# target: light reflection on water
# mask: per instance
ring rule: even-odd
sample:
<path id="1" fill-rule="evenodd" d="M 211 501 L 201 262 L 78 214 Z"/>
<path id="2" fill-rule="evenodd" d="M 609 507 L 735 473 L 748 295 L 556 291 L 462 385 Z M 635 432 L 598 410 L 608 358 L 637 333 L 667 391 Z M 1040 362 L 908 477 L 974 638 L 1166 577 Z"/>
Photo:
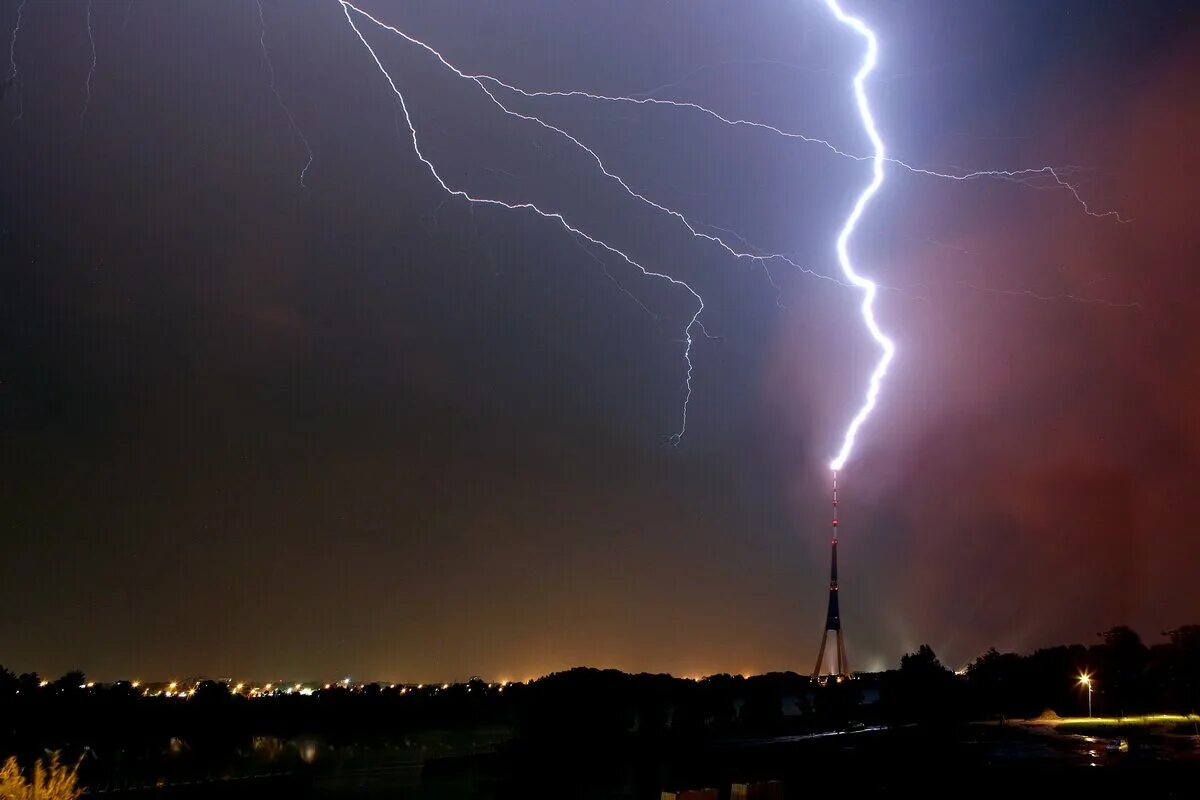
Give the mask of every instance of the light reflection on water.
<path id="1" fill-rule="evenodd" d="M 493 796 L 484 787 L 508 786 L 519 797 L 529 776 L 497 778 L 495 752 L 498 743 L 476 731 L 465 737 L 412 737 L 371 745 L 338 744 L 305 735 L 288 740 L 260 737 L 244 755 L 258 765 L 252 770 L 244 763 L 238 774 L 210 775 L 198 780 L 193 774 L 159 782 L 154 800 L 239 800 L 272 795 L 337 800 L 430 800 L 440 798 L 467 800 Z M 783 776 L 790 765 L 836 758 L 853 765 L 902 765 L 911 756 L 941 752 L 932 758 L 960 758 L 974 770 L 1011 765 L 1019 776 L 1025 764 L 1067 767 L 1061 774 L 1100 772 L 1103 786 L 1130 773 L 1122 764 L 1142 766 L 1179 761 L 1200 764 L 1200 738 L 1188 732 L 1133 732 L 1125 736 L 1087 735 L 1044 726 L 973 726 L 954 735 L 928 740 L 920 730 L 869 728 L 823 734 L 740 741 L 694 754 L 696 759 L 733 762 L 761 757 L 769 766 L 770 777 Z M 624 797 L 657 796 L 655 779 L 630 770 Z M 106 787 L 110 794 L 125 794 L 138 787 L 119 783 Z M 1056 768 L 1048 774 L 1062 777 Z M 557 780 L 570 782 L 572 774 Z"/>
<path id="2" fill-rule="evenodd" d="M 1026 762 L 1050 762 L 1099 768 L 1119 766 L 1127 762 L 1139 764 L 1182 761 L 1191 762 L 1200 761 L 1200 737 L 1166 732 L 1144 733 L 1139 735 L 1101 736 L 1066 733 L 1047 728 L 1030 730 L 991 731 L 972 741 L 975 748 L 992 760 L 1003 763 Z"/>

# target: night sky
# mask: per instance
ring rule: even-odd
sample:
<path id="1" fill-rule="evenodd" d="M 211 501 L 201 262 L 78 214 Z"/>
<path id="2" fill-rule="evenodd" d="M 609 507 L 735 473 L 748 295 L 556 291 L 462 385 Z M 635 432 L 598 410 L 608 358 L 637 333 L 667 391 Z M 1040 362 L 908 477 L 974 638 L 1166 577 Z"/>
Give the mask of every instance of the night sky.
<path id="1" fill-rule="evenodd" d="M 303 189 L 304 148 L 271 92 L 253 0 L 94 0 L 97 61 L 87 113 L 82 114 L 90 55 L 83 0 L 28 0 L 14 51 L 20 74 L 0 102 L 0 659 L 11 669 L 152 679 L 206 674 L 259 679 L 521 679 L 580 664 L 691 675 L 811 668 L 826 607 L 829 462 L 875 359 L 851 290 L 780 265 L 740 261 L 628 197 L 561 137 L 509 117 L 419 49 L 366 23 L 360 26 L 405 93 L 426 152 L 450 182 L 479 195 L 538 203 L 702 293 L 711 340 L 698 338 L 687 435 L 674 447 L 685 392 L 681 337 L 693 299 L 533 215 L 449 199 L 414 154 L 392 93 L 334 0 L 262 0 L 278 89 L 314 153 Z M 1128 623 L 1153 642 L 1163 630 L 1200 620 L 1198 487 L 1200 483 L 1200 221 L 1195 184 L 1200 177 L 1200 8 L 1190 2 L 844 2 L 879 33 L 881 64 L 868 89 L 890 153 L 917 166 L 971 170 L 1072 164 L 1083 198 L 1132 221 L 1088 217 L 1067 192 L 1000 181 L 948 182 L 893 169 L 851 246 L 862 269 L 885 284 L 879 317 L 900 348 L 879 405 L 841 479 L 842 615 L 852 667 L 882 669 L 924 641 L 956 668 L 989 646 L 1017 650 L 1095 638 L 1095 631 Z M 849 86 L 864 46 L 815 0 L 373 2 L 362 7 L 433 46 L 467 71 L 489 72 L 524 87 L 685 99 L 868 152 Z M 828 275 L 836 272 L 833 238 L 870 169 L 820 148 L 678 110 L 506 95 L 515 107 L 572 131 L 645 195 Z M 13 29 L 18 2 L 2 0 L 0 32 Z"/>

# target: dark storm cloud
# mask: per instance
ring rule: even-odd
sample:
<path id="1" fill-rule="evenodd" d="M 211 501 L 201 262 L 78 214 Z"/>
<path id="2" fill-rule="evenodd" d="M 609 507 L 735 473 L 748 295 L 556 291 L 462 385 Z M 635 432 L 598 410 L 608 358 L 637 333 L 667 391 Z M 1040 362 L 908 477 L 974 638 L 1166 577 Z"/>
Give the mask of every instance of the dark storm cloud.
<path id="1" fill-rule="evenodd" d="M 253 3 L 191 3 L 95 9 L 98 63 L 86 125 L 78 115 L 90 55 L 80 7 L 30 3 L 18 47 L 25 118 L 0 132 L 2 228 L 0 604 L 6 665 L 54 673 L 78 665 L 102 677 L 194 673 L 435 679 L 478 674 L 514 679 L 579 662 L 690 673 L 808 667 L 817 640 L 827 545 L 824 466 L 873 358 L 846 289 L 774 268 L 785 311 L 763 271 L 702 244 L 602 181 L 588 159 L 544 131 L 512 121 L 418 50 L 378 31 L 365 31 L 409 97 L 421 137 L 449 180 L 475 192 L 558 207 L 651 267 L 689 279 L 707 298 L 706 325 L 722 339 L 698 343 L 688 438 L 672 449 L 683 393 L 681 329 L 692 309 L 687 293 L 647 280 L 536 216 L 449 202 L 405 141 L 388 88 L 334 3 L 264 4 L 278 88 L 315 152 L 305 191 L 295 178 L 306 157 L 267 84 Z M 1088 195 L 1135 218 L 1128 226 L 1089 219 L 1064 194 L 993 183 L 943 184 L 894 171 L 859 240 L 863 262 L 899 291 L 884 294 L 883 317 L 902 343 L 901 357 L 847 480 L 844 612 L 855 666 L 881 666 L 924 639 L 961 661 L 989 644 L 1024 646 L 1128 622 L 1152 634 L 1197 602 L 1182 567 L 1195 558 L 1187 493 L 1197 473 L 1192 265 L 1198 229 L 1181 201 L 1194 173 L 1190 21 L 1168 5 L 1041 8 L 910 3 L 861 6 L 881 34 L 884 64 L 871 90 L 895 153 L 918 163 L 982 166 L 1082 163 Z M 467 70 L 491 70 L 521 85 L 630 93 L 680 81 L 673 95 L 866 149 L 846 89 L 861 51 L 816 3 L 373 4 L 371 11 L 428 40 Z M 577 133 L 642 190 L 822 271 L 832 271 L 831 234 L 864 177 L 862 167 L 803 145 L 665 110 L 526 100 L 519 105 Z M 977 292 L 965 285 L 1140 302 L 1140 311 Z"/>
<path id="2" fill-rule="evenodd" d="M 1013 645 L 1046 643 L 1120 619 L 1157 631 L 1178 625 L 1196 609 L 1188 575 L 1199 554 L 1190 499 L 1200 469 L 1200 447 L 1192 400 L 1198 387 L 1193 354 L 1200 338 L 1193 310 L 1198 297 L 1187 267 L 1200 252 L 1195 213 L 1184 201 L 1200 164 L 1188 143 L 1200 132 L 1200 116 L 1186 100 L 1197 65 L 1194 34 L 1151 59 L 1144 72 L 1112 95 L 1121 120 L 1101 130 L 1070 130 L 1109 166 L 1134 223 L 1093 229 L 1089 222 L 1053 219 L 1023 220 L 1020 228 L 1043 264 L 1054 264 L 1080 284 L 1104 285 L 1106 295 L 1136 299 L 1141 307 L 1132 315 L 1104 309 L 1030 314 L 1003 339 L 975 351 L 999 367 L 938 385 L 950 398 L 924 438 L 932 470 L 951 463 L 940 453 L 959 450 L 964 439 L 989 443 L 973 450 L 983 462 L 969 473 L 971 505 L 945 513 L 919 505 L 912 519 L 942 520 L 923 541 L 926 558 L 967 557 L 968 549 L 999 551 L 1007 569 L 968 568 L 963 576 L 934 579 L 944 593 L 976 598 L 976 613 L 1023 621 L 1008 628 Z M 1021 259 L 1002 232 L 977 225 L 960 240 L 972 249 L 997 252 L 1007 264 Z M 991 531 L 948 542 L 952 530 L 968 531 L 973 515 L 992 516 Z M 995 630 L 999 621 L 988 620 L 978 631 Z M 1068 99 L 1052 95 L 1045 102 L 1062 103 Z M 955 326 L 969 322 L 955 313 Z"/>

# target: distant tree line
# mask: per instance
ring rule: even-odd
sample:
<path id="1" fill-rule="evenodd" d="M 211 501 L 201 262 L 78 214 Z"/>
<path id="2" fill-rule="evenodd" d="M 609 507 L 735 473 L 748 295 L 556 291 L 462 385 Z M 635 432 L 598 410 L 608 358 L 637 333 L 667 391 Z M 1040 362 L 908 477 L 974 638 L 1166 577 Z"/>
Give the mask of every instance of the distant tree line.
<path id="1" fill-rule="evenodd" d="M 1127 716 L 1150 713 L 1194 713 L 1200 706 L 1200 626 L 1190 625 L 1166 633 L 1169 641 L 1147 647 L 1133 629 L 1120 625 L 1098 634 L 1098 642 L 1089 646 L 1079 644 L 1039 649 L 1028 655 L 987 650 L 958 675 L 943 665 L 928 644 L 902 658 L 899 670 L 880 674 L 881 715 L 885 718 L 911 720 L 936 719 L 1031 718 L 1048 712 L 1061 716 L 1083 716 L 1087 710 L 1087 689 L 1080 679 L 1087 675 L 1093 690 L 1093 710 L 1096 716 Z"/>
<path id="2" fill-rule="evenodd" d="M 1097 715 L 1118 716 L 1163 712 L 1194 713 L 1200 706 L 1200 625 L 1188 625 L 1166 633 L 1168 641 L 1147 647 L 1134 630 L 1121 625 L 1099 634 L 1100 641 L 1090 646 L 1076 645 L 1040 649 L 1026 656 L 989 650 L 970 664 L 965 675 L 969 706 L 976 715 L 1028 717 L 1049 709 L 1063 716 L 1086 714 L 1086 690 L 1078 680 L 1084 674 L 1091 676 L 1094 692 L 1094 711 Z"/>
<path id="3" fill-rule="evenodd" d="M 334 744 L 398 736 L 422 730 L 504 726 L 511 729 L 513 746 L 569 741 L 588 744 L 687 742 L 702 738 L 771 736 L 821 730 L 848 724 L 1034 717 L 1048 711 L 1064 716 L 1085 714 L 1087 697 L 1077 678 L 1086 672 L 1093 679 L 1095 714 L 1112 716 L 1159 712 L 1195 712 L 1200 706 L 1200 625 L 1170 631 L 1166 642 L 1147 647 L 1133 630 L 1118 626 L 1102 633 L 1095 644 L 1051 647 L 1025 655 L 988 650 L 958 675 L 943 665 L 928 644 L 903 657 L 897 670 L 858 676 L 853 680 L 816 682 L 795 673 L 773 673 L 751 677 L 716 675 L 700 680 L 580 668 L 501 688 L 478 681 L 411 692 L 374 684 L 355 690 L 336 685 L 308 696 L 246 697 L 215 681 L 200 683 L 189 698 L 149 696 L 129 682 L 90 686 L 81 672 L 71 672 L 48 684 L 35 674 L 16 675 L 0 667 L 0 754 L 36 755 L 47 749 L 61 749 L 71 757 L 86 749 L 109 758 L 153 757 L 180 741 L 195 752 L 223 753 L 246 747 L 251 737 L 317 735 Z"/>

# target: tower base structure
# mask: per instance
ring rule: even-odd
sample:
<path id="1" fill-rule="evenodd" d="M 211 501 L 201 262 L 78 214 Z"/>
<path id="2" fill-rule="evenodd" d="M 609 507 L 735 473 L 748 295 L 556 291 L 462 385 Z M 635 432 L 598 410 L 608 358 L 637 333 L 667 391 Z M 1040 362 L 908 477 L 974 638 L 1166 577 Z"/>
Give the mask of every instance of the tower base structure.
<path id="1" fill-rule="evenodd" d="M 818 679 L 825 677 L 848 677 L 850 673 L 848 661 L 846 656 L 843 635 L 841 629 L 828 629 L 823 633 L 817 658 L 812 677 Z M 831 631 L 836 634 L 836 670 L 831 673 L 822 673 L 828 636 Z"/>

